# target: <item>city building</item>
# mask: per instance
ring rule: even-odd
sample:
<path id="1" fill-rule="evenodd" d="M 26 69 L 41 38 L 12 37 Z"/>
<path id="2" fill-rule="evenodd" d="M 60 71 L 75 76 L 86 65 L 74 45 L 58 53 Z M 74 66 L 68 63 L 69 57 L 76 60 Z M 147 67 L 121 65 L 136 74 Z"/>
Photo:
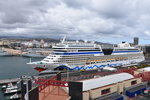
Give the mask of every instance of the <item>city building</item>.
<path id="1" fill-rule="evenodd" d="M 138 45 L 139 43 L 139 38 L 138 37 L 134 37 L 133 45 L 134 43 L 134 45 Z"/>

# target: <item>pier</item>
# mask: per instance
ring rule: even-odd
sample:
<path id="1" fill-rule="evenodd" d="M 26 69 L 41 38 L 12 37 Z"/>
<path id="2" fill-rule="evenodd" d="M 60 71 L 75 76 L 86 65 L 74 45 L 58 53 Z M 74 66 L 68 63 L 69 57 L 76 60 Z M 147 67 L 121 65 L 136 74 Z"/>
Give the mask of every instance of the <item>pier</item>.
<path id="1" fill-rule="evenodd" d="M 9 79 L 6 79 L 0 80 L 0 85 L 3 85 L 9 83 L 13 83 L 17 82 L 21 80 L 20 78 L 13 78 Z M 50 75 L 46 75 L 38 76 L 34 76 L 35 79 L 40 78 L 47 77 L 51 77 L 57 74 L 52 74 Z"/>
<path id="2" fill-rule="evenodd" d="M 0 85 L 6 84 L 10 82 L 12 83 L 17 82 L 21 79 L 19 78 L 11 78 L 13 79 L 8 79 L 0 80 Z"/>

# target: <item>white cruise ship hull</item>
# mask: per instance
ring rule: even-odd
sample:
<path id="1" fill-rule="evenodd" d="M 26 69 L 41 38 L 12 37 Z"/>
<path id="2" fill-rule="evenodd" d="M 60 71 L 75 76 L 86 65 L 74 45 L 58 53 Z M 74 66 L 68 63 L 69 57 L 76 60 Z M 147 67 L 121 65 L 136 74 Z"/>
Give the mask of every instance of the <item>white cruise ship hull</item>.
<path id="1" fill-rule="evenodd" d="M 48 69 L 48 68 L 52 70 L 54 69 L 58 69 L 60 70 L 64 69 L 71 70 L 89 70 L 106 67 L 108 66 L 111 67 L 116 66 L 127 65 L 135 63 L 138 63 L 145 60 L 144 56 L 142 51 L 135 47 L 131 47 L 129 43 L 126 43 L 124 42 L 120 44 L 119 43 L 117 47 L 110 48 L 112 47 L 107 48 L 103 48 L 99 45 L 98 45 L 93 42 L 89 43 L 90 42 L 78 42 L 80 41 L 74 42 L 66 42 L 63 40 L 62 42 L 57 44 L 54 46 L 53 47 L 53 53 L 48 56 L 41 61 L 37 62 L 33 62 L 29 63 L 28 64 L 32 65 L 34 69 L 35 69 L 38 71 L 42 71 Z"/>
<path id="2" fill-rule="evenodd" d="M 39 62 L 41 61 L 37 62 L 32 62 L 27 64 L 33 65 L 32 66 L 33 68 L 40 72 L 41 71 L 45 71 L 43 70 L 49 69 L 53 70 L 57 68 L 61 69 L 65 69 L 68 70 L 66 69 L 73 70 L 90 70 L 99 68 L 108 67 L 108 66 L 110 67 L 119 66 L 132 64 L 141 62 L 145 60 L 145 58 L 141 56 L 141 58 L 137 59 L 133 59 L 121 61 L 115 61 L 102 63 L 94 64 L 89 64 L 75 65 L 69 66 L 69 65 L 64 63 L 58 64 L 52 64 L 54 63 L 46 64 Z M 101 58 L 106 59 L 106 56 L 98 56 Z M 117 55 L 120 56 L 125 56 L 123 55 Z"/>

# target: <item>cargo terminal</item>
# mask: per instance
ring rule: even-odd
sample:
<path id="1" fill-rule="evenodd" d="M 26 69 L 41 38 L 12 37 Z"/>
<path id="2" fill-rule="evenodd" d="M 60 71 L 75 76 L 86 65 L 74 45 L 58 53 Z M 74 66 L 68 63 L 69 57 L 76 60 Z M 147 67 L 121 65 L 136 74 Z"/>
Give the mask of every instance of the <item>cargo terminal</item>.
<path id="1" fill-rule="evenodd" d="M 133 68 L 126 68 L 120 69 L 116 71 L 103 71 L 95 70 L 80 72 L 69 72 L 69 76 L 67 73 L 59 73 L 56 75 L 47 77 L 43 77 L 35 79 L 34 81 L 29 79 L 31 78 L 25 79 L 23 77 L 21 88 L 25 88 L 28 86 L 22 83 L 27 82 L 28 82 L 29 87 L 30 87 L 28 91 L 28 97 L 26 93 L 27 90 L 25 89 L 26 91 L 22 91 L 22 97 L 26 96 L 27 97 L 31 100 L 54 100 L 55 97 L 55 100 L 130 100 L 134 100 L 134 98 L 148 89 L 148 82 L 150 79 L 149 74 L 150 76 L 150 70 L 149 72 L 150 67 L 146 67 L 148 68 L 139 68 L 141 69 Z"/>

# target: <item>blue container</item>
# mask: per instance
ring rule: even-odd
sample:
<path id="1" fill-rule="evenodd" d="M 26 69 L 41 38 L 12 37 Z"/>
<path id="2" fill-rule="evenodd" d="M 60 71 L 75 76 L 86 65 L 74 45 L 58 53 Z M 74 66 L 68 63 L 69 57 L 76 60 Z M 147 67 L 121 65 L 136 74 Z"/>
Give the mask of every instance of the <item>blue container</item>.
<path id="1" fill-rule="evenodd" d="M 114 100 L 123 100 L 124 99 L 122 95 L 121 97 L 120 97 Z"/>
<path id="2" fill-rule="evenodd" d="M 146 90 L 146 88 L 142 88 L 142 89 L 137 90 L 133 92 L 126 91 L 126 95 L 131 98 L 136 97 L 134 96 L 138 95 L 145 90 Z"/>

